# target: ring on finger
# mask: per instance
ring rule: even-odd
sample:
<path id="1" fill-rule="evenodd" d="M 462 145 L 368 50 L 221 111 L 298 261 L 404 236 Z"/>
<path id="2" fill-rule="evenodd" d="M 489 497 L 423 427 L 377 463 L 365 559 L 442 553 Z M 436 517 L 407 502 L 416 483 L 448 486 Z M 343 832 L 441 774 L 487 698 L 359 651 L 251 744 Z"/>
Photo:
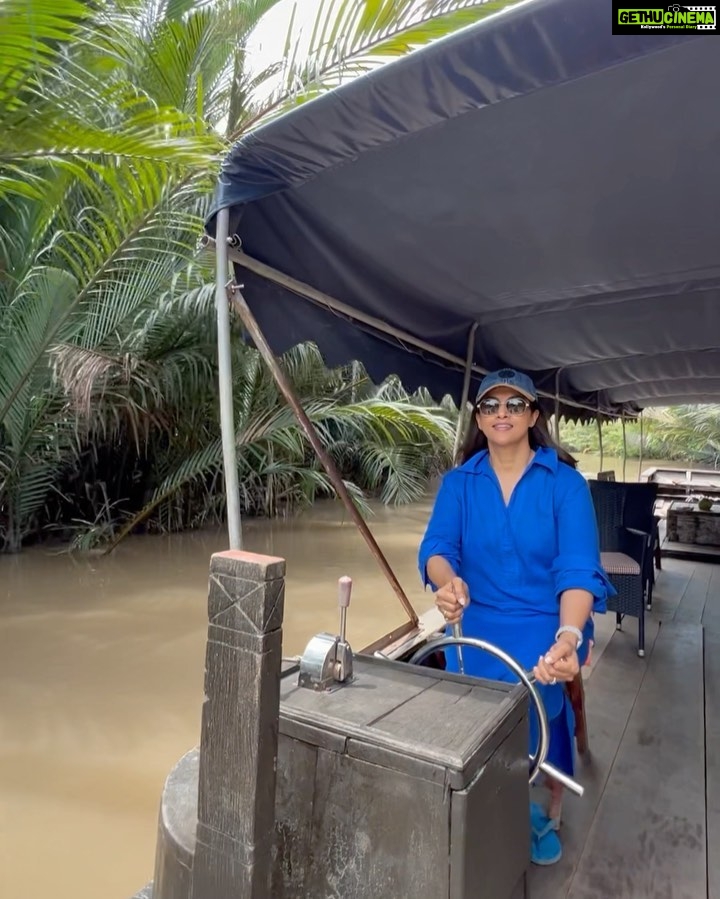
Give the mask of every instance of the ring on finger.
<path id="1" fill-rule="evenodd" d="M 551 685 L 556 685 L 557 683 L 557 677 L 554 677 L 550 682 Z"/>

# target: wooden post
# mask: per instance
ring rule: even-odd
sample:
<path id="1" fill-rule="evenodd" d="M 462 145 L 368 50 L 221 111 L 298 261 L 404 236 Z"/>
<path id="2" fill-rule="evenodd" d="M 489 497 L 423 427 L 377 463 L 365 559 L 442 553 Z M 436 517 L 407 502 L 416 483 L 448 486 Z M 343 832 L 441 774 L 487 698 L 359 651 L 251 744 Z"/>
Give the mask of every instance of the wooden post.
<path id="1" fill-rule="evenodd" d="M 228 550 L 211 556 L 208 610 L 209 619 L 200 754 L 197 839 L 193 873 L 192 899 L 266 899 L 270 894 L 269 884 L 273 841 L 285 563 L 284 559 Z"/>

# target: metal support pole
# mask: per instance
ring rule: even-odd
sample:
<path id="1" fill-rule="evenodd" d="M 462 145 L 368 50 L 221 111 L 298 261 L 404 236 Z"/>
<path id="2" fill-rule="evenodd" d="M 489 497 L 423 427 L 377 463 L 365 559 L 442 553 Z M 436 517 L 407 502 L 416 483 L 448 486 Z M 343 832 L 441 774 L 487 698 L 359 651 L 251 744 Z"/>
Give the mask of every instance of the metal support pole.
<path id="1" fill-rule="evenodd" d="M 556 442 L 560 445 L 560 380 L 562 369 L 559 368 L 556 373 L 555 380 L 555 434 Z"/>
<path id="2" fill-rule="evenodd" d="M 641 479 L 641 475 L 644 449 L 644 424 L 643 413 L 642 409 L 639 415 L 640 437 L 639 454 L 638 473 L 637 477 L 638 483 Z"/>
<path id="3" fill-rule="evenodd" d="M 228 251 L 229 209 L 221 209 L 217 217 L 216 265 L 216 297 L 219 399 L 229 544 L 230 550 L 238 550 L 242 548 L 242 535 L 234 424 L 230 330 L 228 301 L 226 293 L 226 285 L 228 278 Z"/>
<path id="4" fill-rule="evenodd" d="M 475 344 L 475 337 L 478 326 L 476 321 L 471 327 L 468 335 L 466 359 L 462 391 L 461 399 L 458 412 L 458 418 L 455 436 L 453 454 L 453 460 L 457 461 L 458 454 L 465 430 L 467 417 L 469 396 L 469 390 L 473 366 L 473 360 Z"/>
<path id="5" fill-rule="evenodd" d="M 626 478 L 627 447 L 626 424 L 625 416 L 624 413 L 621 417 L 621 421 L 623 442 L 622 474 L 622 481 L 625 482 Z"/>
<path id="6" fill-rule="evenodd" d="M 405 611 L 414 625 L 418 624 L 418 617 L 398 580 L 351 497 L 333 460 L 325 449 L 315 428 L 302 407 L 290 382 L 281 367 L 244 298 L 238 285 L 233 284 L 228 287 L 228 295 L 285 399 L 289 404 L 329 477 L 338 495 L 348 511 L 397 596 Z"/>
<path id="7" fill-rule="evenodd" d="M 465 674 L 464 654 L 463 652 L 462 645 L 458 644 L 457 652 L 458 654 L 458 668 L 460 674 Z M 462 625 L 459 623 L 455 625 L 454 624 L 452 629 L 453 637 L 457 640 L 462 639 L 463 637 Z"/>
<path id="8" fill-rule="evenodd" d="M 601 416 L 599 406 L 596 415 L 596 421 L 598 430 L 600 459 L 599 464 L 599 471 L 603 471 L 603 440 L 602 427 Z"/>

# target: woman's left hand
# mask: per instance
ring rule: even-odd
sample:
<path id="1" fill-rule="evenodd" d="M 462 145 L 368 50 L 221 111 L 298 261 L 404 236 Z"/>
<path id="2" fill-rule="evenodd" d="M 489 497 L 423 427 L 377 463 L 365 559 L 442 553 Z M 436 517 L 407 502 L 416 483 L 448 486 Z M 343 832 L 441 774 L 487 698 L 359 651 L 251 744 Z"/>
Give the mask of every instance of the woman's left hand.
<path id="1" fill-rule="evenodd" d="M 540 683 L 550 685 L 560 682 L 568 682 L 573 680 L 580 670 L 577 652 L 570 640 L 560 639 L 551 647 L 545 655 L 540 657 L 537 664 L 533 670 L 535 676 Z"/>

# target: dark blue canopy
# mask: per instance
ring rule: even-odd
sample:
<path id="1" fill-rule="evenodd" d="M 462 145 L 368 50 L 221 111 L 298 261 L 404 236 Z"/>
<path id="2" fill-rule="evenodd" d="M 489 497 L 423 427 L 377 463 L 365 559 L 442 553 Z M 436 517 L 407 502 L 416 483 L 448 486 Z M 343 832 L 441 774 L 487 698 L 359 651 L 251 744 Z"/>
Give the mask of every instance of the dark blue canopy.
<path id="1" fill-rule="evenodd" d="M 720 79 L 720 41 L 713 35 L 612 36 L 610 0 L 530 0 L 402 58 L 298 108 L 238 141 L 225 161 L 208 229 L 214 235 L 216 210 L 226 206 L 244 253 L 346 304 L 342 314 L 240 266 L 236 270 L 250 306 L 276 353 L 308 338 L 317 342 L 329 364 L 361 359 L 376 380 L 396 372 L 409 389 L 423 384 L 437 396 L 449 392 L 459 398 L 469 330 L 477 322 L 474 362 L 487 369 L 508 365 L 528 371 L 544 390 L 607 412 L 633 411 L 645 405 L 716 400 L 720 392 L 720 119 L 717 96 Z M 394 333 L 384 333 L 375 320 L 389 324 Z"/>

